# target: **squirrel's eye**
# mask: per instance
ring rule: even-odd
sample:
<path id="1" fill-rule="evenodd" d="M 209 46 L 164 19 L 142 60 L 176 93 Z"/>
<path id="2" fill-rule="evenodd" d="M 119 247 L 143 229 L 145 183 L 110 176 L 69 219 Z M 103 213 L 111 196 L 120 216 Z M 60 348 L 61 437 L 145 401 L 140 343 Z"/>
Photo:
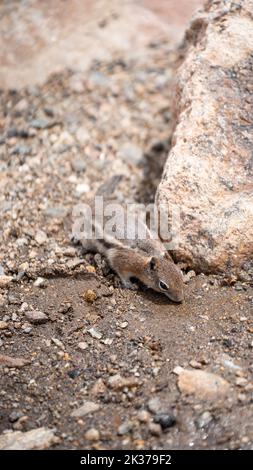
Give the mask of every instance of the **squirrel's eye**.
<path id="1" fill-rule="evenodd" d="M 168 288 L 167 284 L 162 281 L 159 282 L 159 287 L 163 290 L 168 290 Z"/>

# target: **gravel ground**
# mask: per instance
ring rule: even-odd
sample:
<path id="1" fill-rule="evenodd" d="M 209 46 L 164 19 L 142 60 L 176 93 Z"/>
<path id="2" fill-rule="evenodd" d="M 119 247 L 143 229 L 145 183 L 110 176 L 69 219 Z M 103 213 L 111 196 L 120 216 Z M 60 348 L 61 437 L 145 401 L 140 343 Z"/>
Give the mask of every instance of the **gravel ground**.
<path id="1" fill-rule="evenodd" d="M 252 448 L 253 433 L 252 336 L 253 290 L 249 283 L 211 276 L 188 274 L 185 303 L 176 305 L 159 295 L 148 291 L 133 292 L 123 289 L 100 255 L 81 255 L 80 249 L 69 242 L 72 208 L 80 201 L 87 201 L 105 179 L 116 173 L 124 174 L 125 178 L 116 193 L 120 200 L 151 202 L 170 143 L 170 85 L 175 57 L 166 42 L 149 44 L 149 62 L 145 65 L 119 57 L 112 62 L 94 62 L 85 76 L 69 71 L 51 77 L 44 86 L 2 92 L 0 96 L 0 209 L 1 213 L 0 288 L 0 371 L 1 375 L 0 448 L 7 447 L 6 440 L 12 438 L 14 447 L 20 439 L 27 448 L 162 449 L 212 448 L 245 449 Z M 37 429 L 36 443 L 29 441 L 29 431 Z"/>

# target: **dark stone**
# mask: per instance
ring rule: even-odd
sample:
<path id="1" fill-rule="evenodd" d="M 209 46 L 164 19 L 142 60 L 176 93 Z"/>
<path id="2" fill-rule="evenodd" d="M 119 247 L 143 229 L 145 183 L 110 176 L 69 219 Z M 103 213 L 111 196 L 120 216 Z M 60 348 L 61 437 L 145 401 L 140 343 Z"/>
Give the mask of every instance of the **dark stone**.
<path id="1" fill-rule="evenodd" d="M 73 379 L 77 378 L 80 374 L 80 371 L 78 369 L 74 369 L 67 372 L 67 373 L 70 378 Z"/>
<path id="2" fill-rule="evenodd" d="M 23 145 L 16 145 L 11 151 L 11 155 L 27 155 L 31 154 L 31 147 L 30 147 Z"/>
<path id="3" fill-rule="evenodd" d="M 157 413 L 154 418 L 154 422 L 160 424 L 163 430 L 167 429 L 173 426 L 176 422 L 176 420 L 174 416 L 170 414 L 164 413 Z"/>

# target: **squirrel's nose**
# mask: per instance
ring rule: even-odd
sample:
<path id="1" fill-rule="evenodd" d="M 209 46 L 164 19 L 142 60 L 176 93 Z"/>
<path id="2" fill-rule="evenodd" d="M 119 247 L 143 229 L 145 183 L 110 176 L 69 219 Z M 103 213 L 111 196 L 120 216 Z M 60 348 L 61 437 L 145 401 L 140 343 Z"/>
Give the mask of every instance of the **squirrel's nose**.
<path id="1" fill-rule="evenodd" d="M 177 303 L 182 303 L 184 300 L 184 296 L 183 295 L 181 296 L 174 301 Z"/>
<path id="2" fill-rule="evenodd" d="M 177 295 L 168 295 L 168 296 L 170 299 L 171 300 L 174 302 L 178 303 L 182 303 L 184 300 L 184 294 L 183 292 Z"/>

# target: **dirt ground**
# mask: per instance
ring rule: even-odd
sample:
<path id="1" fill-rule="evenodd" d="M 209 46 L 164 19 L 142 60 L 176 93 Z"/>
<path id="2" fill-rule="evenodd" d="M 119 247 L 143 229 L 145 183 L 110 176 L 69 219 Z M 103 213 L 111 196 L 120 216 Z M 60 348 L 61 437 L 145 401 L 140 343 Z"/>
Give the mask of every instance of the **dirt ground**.
<path id="1" fill-rule="evenodd" d="M 29 359 L 32 363 L 20 369 L 3 369 L 1 381 L 1 430 L 12 429 L 25 431 L 42 426 L 55 428 L 59 442 L 52 448 L 69 449 L 91 448 L 100 449 L 246 449 L 252 447 L 252 389 L 249 385 L 252 372 L 252 329 L 249 325 L 252 306 L 252 290 L 241 291 L 213 285 L 211 278 L 199 276 L 187 287 L 185 304 L 174 305 L 158 295 L 150 293 L 134 293 L 120 288 L 110 289 L 112 282 L 81 273 L 77 276 L 53 276 L 45 289 L 35 288 L 30 281 L 9 290 L 9 302 L 5 315 L 11 316 L 16 313 L 19 322 L 8 321 L 8 328 L 2 335 L 2 352 L 7 355 Z M 223 402 L 207 402 L 194 397 L 182 396 L 177 387 L 177 376 L 172 372 L 177 365 L 191 369 L 195 367 L 218 374 L 227 380 L 233 389 L 233 399 Z M 41 310 L 48 315 L 48 321 L 45 325 L 27 327 L 23 313 L 17 313 L 25 302 L 33 308 Z M 87 401 L 100 405 L 99 409 L 79 418 L 72 417 L 71 413 Z M 159 419 L 159 413 L 174 419 L 175 423 L 167 429 L 152 429 L 153 420 Z M 129 380 L 130 386 L 110 388 L 110 378 L 117 374 Z M 98 294 L 98 299 L 90 307 L 83 298 L 83 294 L 89 287 Z M 99 433 L 99 438 L 94 442 L 86 439 L 85 432 L 94 427 Z M 89 332 L 92 326 L 102 335 L 101 339 L 93 338 Z M 153 399 L 159 400 L 153 408 L 150 404 Z"/>
<path id="2" fill-rule="evenodd" d="M 174 304 L 164 297 L 149 291 L 131 291 L 122 288 L 118 279 L 110 270 L 100 255 L 82 255 L 79 247 L 72 246 L 69 240 L 73 206 L 93 196 L 102 182 L 115 173 L 122 173 L 124 177 L 116 193 L 119 200 L 151 202 L 170 146 L 170 85 L 176 53 L 165 38 L 144 45 L 147 61 L 118 52 L 112 59 L 93 60 L 85 73 L 68 70 L 53 74 L 43 85 L 28 85 L 19 89 L 2 90 L 0 96 L 0 209 L 1 215 L 0 266 L 0 445 L 7 431 L 24 432 L 43 427 L 54 430 L 54 438 L 40 446 L 56 449 L 252 449 L 253 435 L 252 333 L 253 289 L 249 282 L 211 275 L 189 273 L 184 304 Z M 201 380 L 191 383 L 191 375 L 202 371 Z M 182 368 L 191 372 L 183 382 Z M 8 362 L 7 356 L 21 360 L 15 364 Z"/>

